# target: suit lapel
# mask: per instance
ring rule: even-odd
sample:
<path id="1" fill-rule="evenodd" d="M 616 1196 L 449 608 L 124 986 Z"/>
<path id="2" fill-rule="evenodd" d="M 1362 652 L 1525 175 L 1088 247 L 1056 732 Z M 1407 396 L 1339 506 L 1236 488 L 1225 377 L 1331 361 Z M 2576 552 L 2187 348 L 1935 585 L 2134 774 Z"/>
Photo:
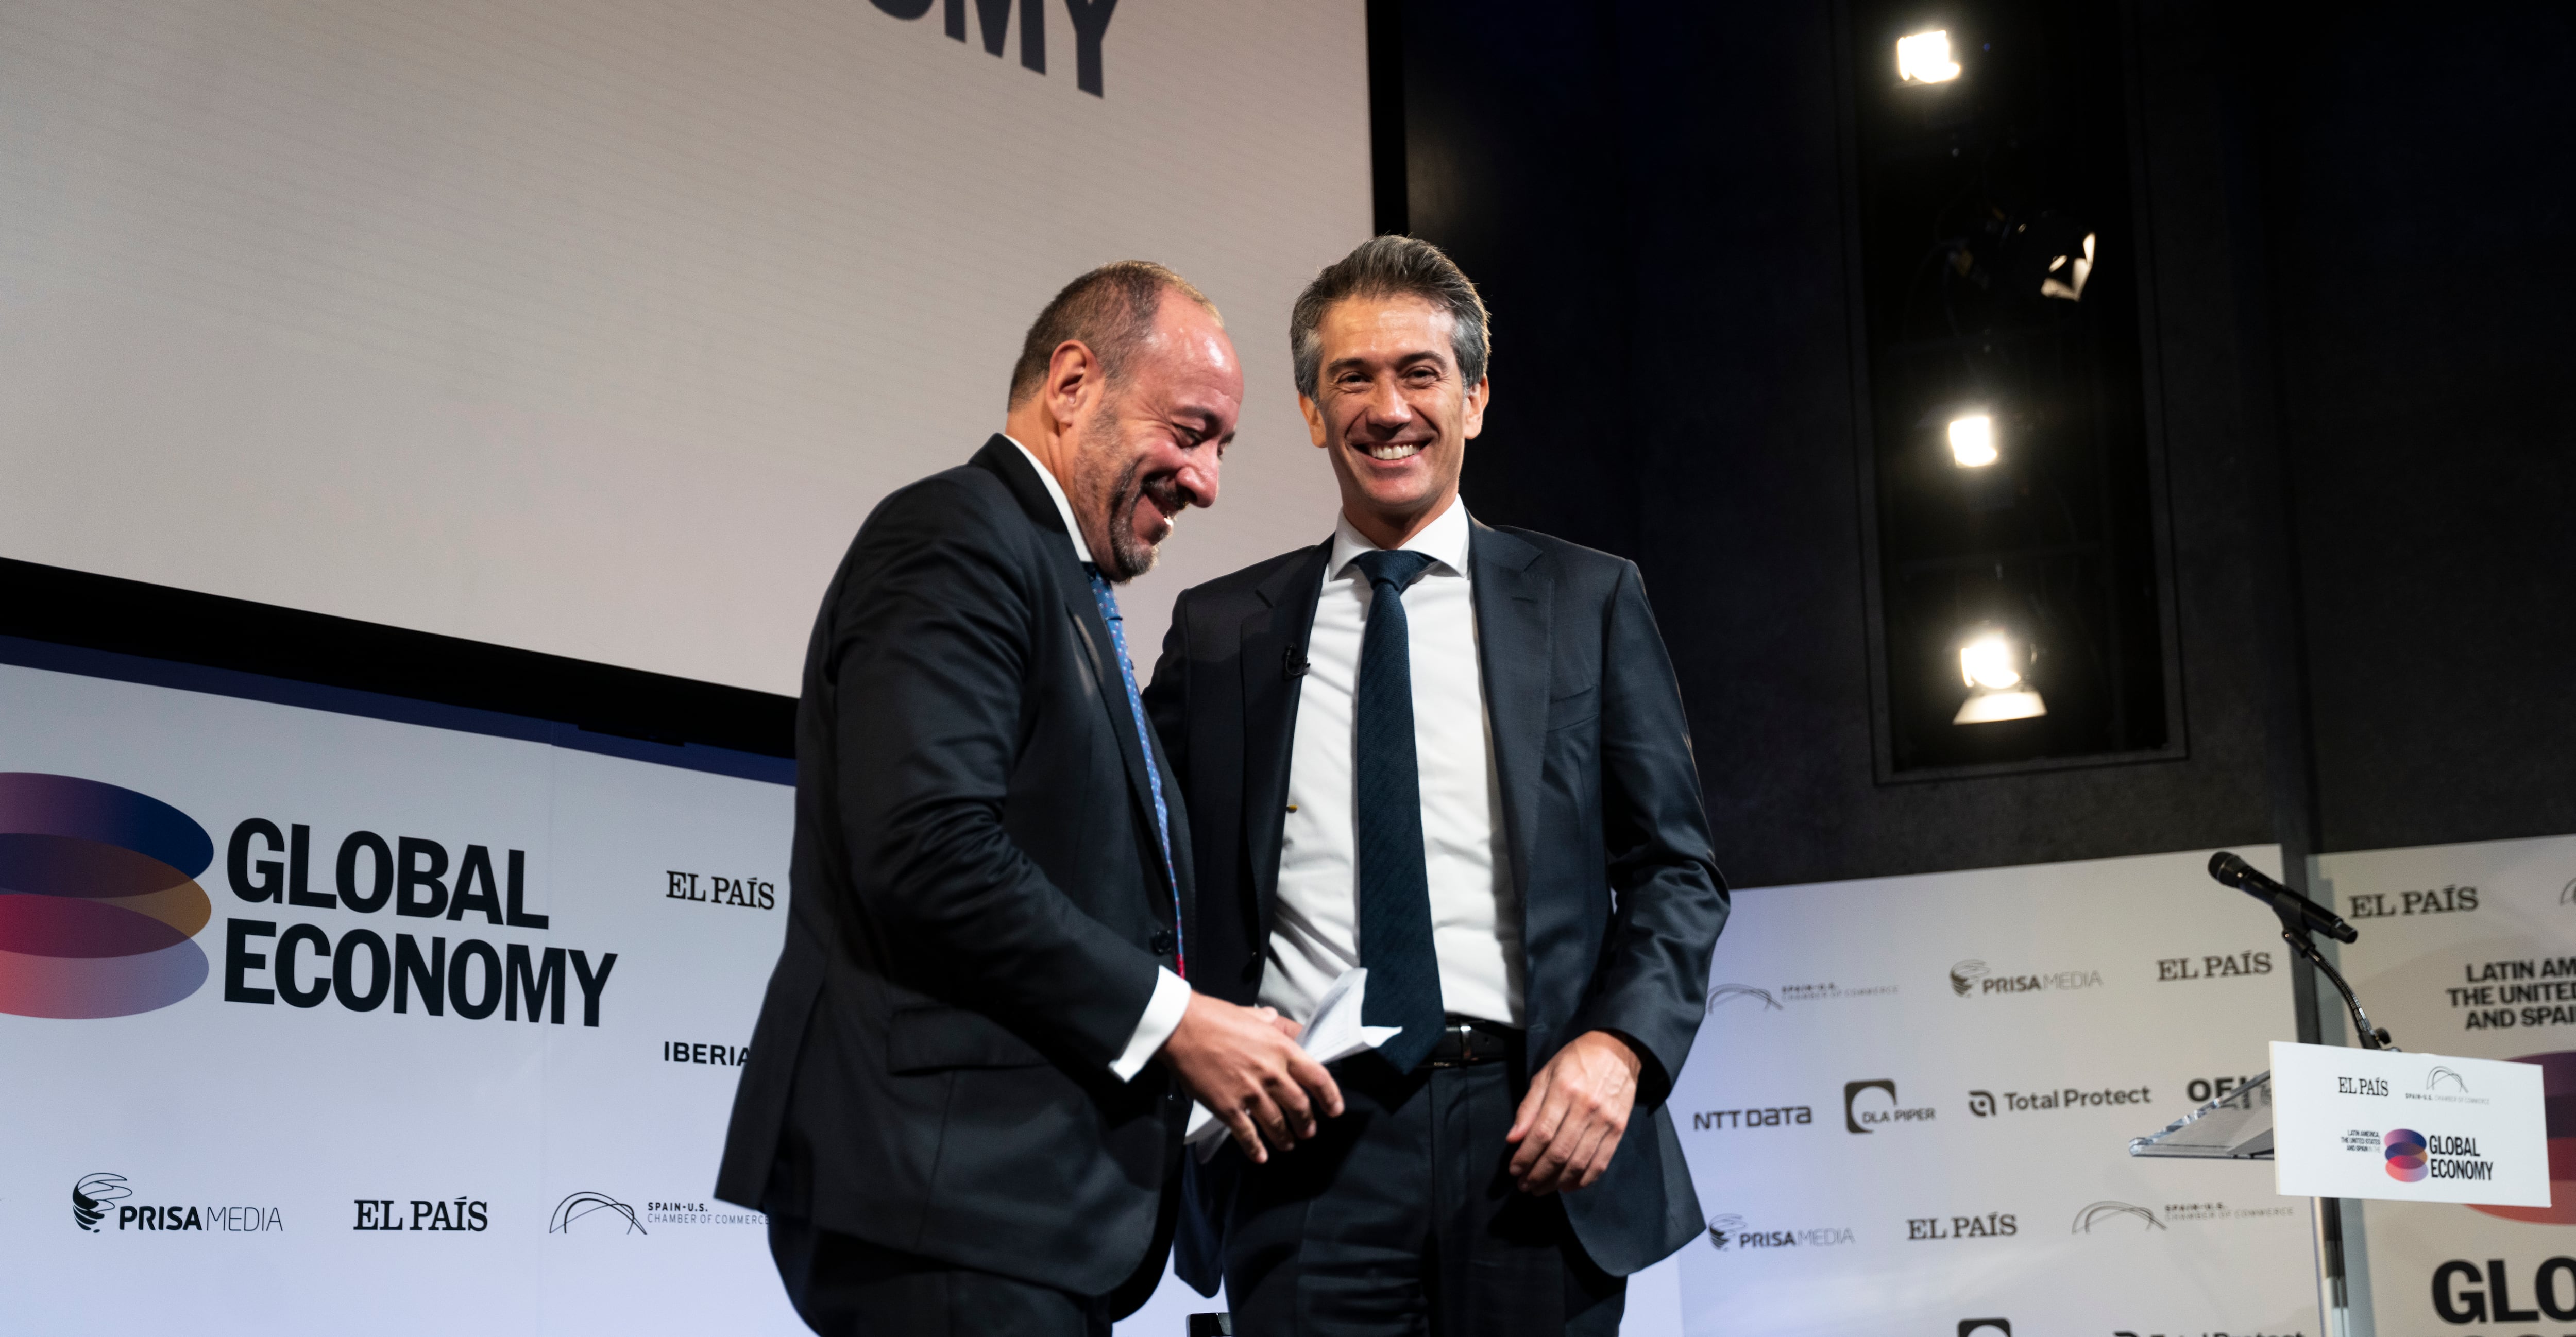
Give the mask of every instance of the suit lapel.
<path id="1" fill-rule="evenodd" d="M 1254 589 L 1262 605 L 1243 620 L 1240 639 L 1244 724 L 1243 830 L 1256 896 L 1257 929 L 1266 940 L 1275 900 L 1296 713 L 1303 681 L 1303 667 L 1331 542 L 1328 538 Z"/>
<path id="2" fill-rule="evenodd" d="M 1553 577 L 1536 547 L 1476 521 L 1471 534 L 1472 592 L 1489 726 L 1491 730 L 1515 888 L 1524 907 L 1528 899 L 1527 877 L 1531 864 L 1549 688 Z"/>
<path id="3" fill-rule="evenodd" d="M 1081 563 L 1076 559 L 1056 505 L 1024 453 L 1007 438 L 996 434 L 971 461 L 999 475 L 1036 527 L 1064 541 L 1042 543 L 1061 603 L 1071 621 L 1092 690 L 1106 712 L 1144 830 L 1151 836 L 1156 830 L 1151 778 L 1148 773 L 1134 711 L 1128 699 L 1114 641 Z M 1179 826 L 1180 810 L 1175 787 L 1166 784 L 1166 806 L 1172 826 Z M 1180 864 L 1181 835 L 1172 832 L 1175 872 Z"/>

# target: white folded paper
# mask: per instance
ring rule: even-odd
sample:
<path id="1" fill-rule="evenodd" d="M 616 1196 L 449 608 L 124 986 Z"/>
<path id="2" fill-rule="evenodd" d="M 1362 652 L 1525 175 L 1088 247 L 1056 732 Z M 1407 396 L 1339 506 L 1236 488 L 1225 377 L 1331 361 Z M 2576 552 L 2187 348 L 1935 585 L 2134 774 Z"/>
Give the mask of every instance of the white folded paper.
<path id="1" fill-rule="evenodd" d="M 1402 1027 L 1364 1025 L 1362 1018 L 1367 970 L 1363 967 L 1347 970 L 1325 991 L 1298 1038 L 1299 1047 L 1320 1063 L 1331 1063 L 1377 1047 L 1401 1033 Z M 1184 1140 L 1204 1163 L 1222 1147 L 1230 1128 L 1202 1104 L 1194 1104 Z"/>

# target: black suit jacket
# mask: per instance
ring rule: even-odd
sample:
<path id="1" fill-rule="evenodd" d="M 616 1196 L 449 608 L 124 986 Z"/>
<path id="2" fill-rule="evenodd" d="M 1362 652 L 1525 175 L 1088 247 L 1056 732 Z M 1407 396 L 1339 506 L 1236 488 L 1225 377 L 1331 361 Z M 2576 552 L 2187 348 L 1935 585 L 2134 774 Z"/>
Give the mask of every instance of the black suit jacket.
<path id="1" fill-rule="evenodd" d="M 1646 1070 L 1635 1114 L 1602 1180 L 1565 1198 L 1576 1233 L 1596 1265 L 1623 1276 L 1673 1252 L 1705 1227 L 1664 1099 L 1704 1016 L 1709 961 L 1730 905 L 1715 863 L 1677 684 L 1633 563 L 1536 533 L 1474 524 L 1469 572 L 1511 870 L 1523 904 L 1528 1044 L 1533 1069 L 1586 1030 L 1614 1030 L 1643 1046 Z M 1331 545 L 1327 540 L 1182 593 L 1147 700 L 1192 808 L 1200 896 L 1189 943 L 1195 988 L 1248 1005 L 1259 990 L 1273 914 L 1301 668 Z"/>
<path id="2" fill-rule="evenodd" d="M 789 923 L 740 1081 L 717 1196 L 890 1247 L 1091 1296 L 1158 1279 L 1168 1232 L 1156 1231 L 1165 1187 L 1175 1174 L 1180 1105 L 1159 1063 L 1125 1084 L 1110 1075 L 1170 957 L 1173 892 L 1161 862 L 1144 759 L 1107 626 L 1040 478 L 1019 450 L 997 435 L 968 463 L 894 492 L 865 521 L 829 588 L 811 639 L 798 715 L 798 776 Z M 1165 786 L 1184 903 L 1193 881 L 1183 798 Z"/>

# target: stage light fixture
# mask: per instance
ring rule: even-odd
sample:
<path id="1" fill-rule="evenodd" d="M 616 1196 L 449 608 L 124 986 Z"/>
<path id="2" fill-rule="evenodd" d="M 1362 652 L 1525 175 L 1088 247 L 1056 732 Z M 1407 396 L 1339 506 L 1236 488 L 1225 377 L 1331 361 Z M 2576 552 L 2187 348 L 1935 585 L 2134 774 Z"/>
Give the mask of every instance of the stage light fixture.
<path id="1" fill-rule="evenodd" d="M 2047 275 L 2042 279 L 2041 292 L 2043 296 L 2079 302 L 2094 263 L 2096 234 L 2088 232 L 2083 236 L 2080 255 L 2058 255 L 2053 258 Z"/>
<path id="2" fill-rule="evenodd" d="M 1901 37 L 1896 44 L 1896 59 L 1902 82 L 1927 84 L 1945 82 L 1957 78 L 1963 70 L 1952 58 L 1947 31 L 1937 30 Z"/>
<path id="3" fill-rule="evenodd" d="M 1962 643 L 1959 652 L 1962 678 L 1970 693 L 1954 717 L 1953 723 L 1959 725 L 2041 717 L 2048 713 L 2043 698 L 2028 683 L 2022 670 L 2023 652 L 2012 639 L 2000 631 L 1988 629 L 1971 635 Z"/>
<path id="4" fill-rule="evenodd" d="M 1983 413 L 1963 414 L 1951 420 L 1947 428 L 1947 438 L 1956 466 L 1963 468 L 1976 468 L 1991 465 L 1999 458 L 1991 416 Z"/>

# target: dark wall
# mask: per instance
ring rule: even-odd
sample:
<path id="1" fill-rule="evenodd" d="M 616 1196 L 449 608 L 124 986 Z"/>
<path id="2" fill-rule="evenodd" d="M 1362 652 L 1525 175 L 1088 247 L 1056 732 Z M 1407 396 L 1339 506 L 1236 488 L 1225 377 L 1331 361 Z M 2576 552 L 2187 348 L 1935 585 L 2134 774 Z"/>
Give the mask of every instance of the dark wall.
<path id="1" fill-rule="evenodd" d="M 1863 376 L 1850 268 L 1851 162 L 1832 6 L 1538 5 L 1409 0 L 1403 5 L 1407 219 L 1483 284 L 1497 321 L 1494 406 L 1467 468 L 1467 497 L 1482 519 L 1548 530 L 1638 559 L 1679 668 L 1726 867 L 1753 885 L 2129 854 L 2278 838 L 2293 852 L 2576 830 L 2569 523 L 2568 363 L 2569 185 L 2548 165 L 2568 126 L 2540 66 L 2567 47 L 2567 20 L 2540 9 L 2428 37 L 2420 24 L 2247 27 L 2239 9 L 2141 2 L 2128 13 L 2132 168 L 2141 217 L 2151 431 L 2161 448 L 2189 755 L 2173 761 L 1883 785 L 1874 780 L 1859 465 Z"/>
<path id="2" fill-rule="evenodd" d="M 2370 848 L 2576 831 L 2576 362 L 2576 194 L 2568 176 L 2576 118 L 2551 69 L 2576 43 L 2576 12 L 2563 5 L 2504 16 L 2473 5 L 2432 26 L 2342 23 L 2314 30 L 2319 49 L 2271 88 L 2266 166 L 2280 327 L 2282 426 L 2294 491 L 2323 838 L 2328 848 Z"/>

